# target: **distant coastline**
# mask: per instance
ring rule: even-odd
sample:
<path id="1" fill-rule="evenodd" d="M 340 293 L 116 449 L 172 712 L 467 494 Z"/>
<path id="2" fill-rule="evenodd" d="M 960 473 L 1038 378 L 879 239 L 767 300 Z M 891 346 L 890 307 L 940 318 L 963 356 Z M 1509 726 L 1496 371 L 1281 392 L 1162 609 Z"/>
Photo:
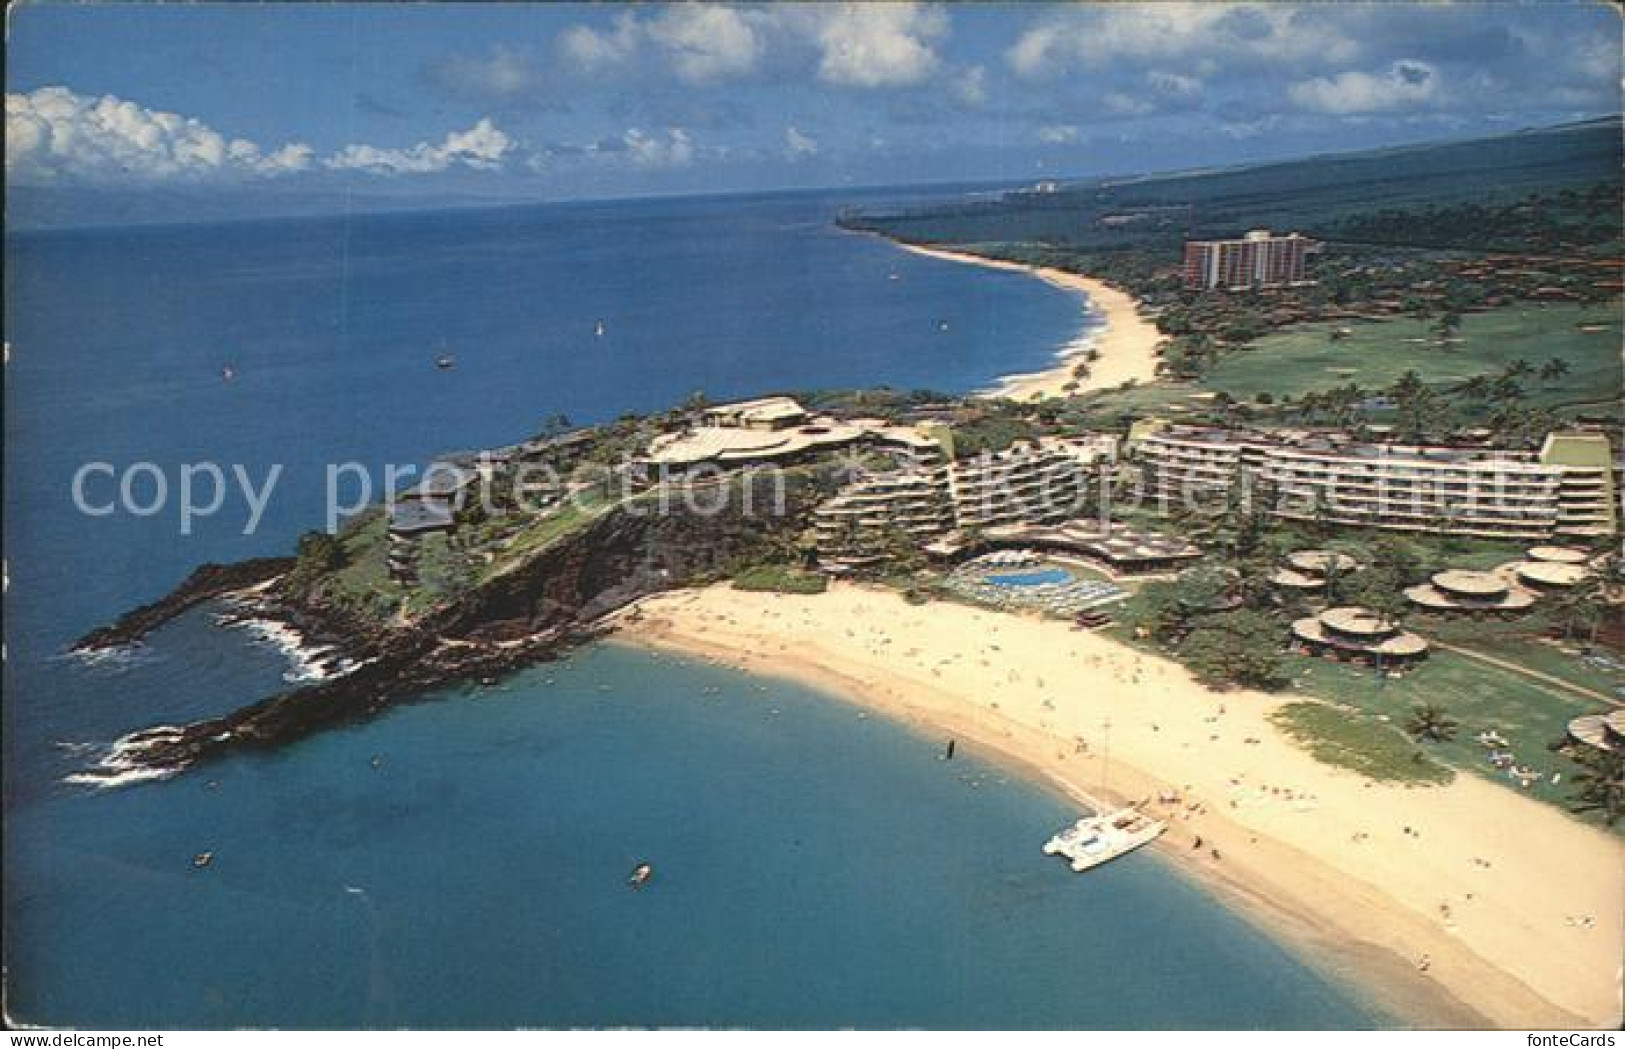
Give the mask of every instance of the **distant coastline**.
<path id="1" fill-rule="evenodd" d="M 1428 790 L 1371 782 L 1318 763 L 1285 740 L 1264 717 L 1283 697 L 1206 691 L 1176 665 L 1058 622 L 1041 622 L 940 603 L 917 609 L 890 593 L 843 585 L 817 597 L 756 594 L 715 587 L 650 597 L 620 616 L 620 635 L 632 643 L 683 651 L 755 672 L 798 679 L 944 738 L 957 738 L 1086 805 L 1104 793 L 1106 801 L 1153 799 L 1172 789 L 1181 801 L 1152 809 L 1174 821 L 1160 848 L 1226 898 L 1370 994 L 1379 1005 L 1411 1025 L 1433 1027 L 1609 1027 L 1618 1020 L 1613 984 L 1620 936 L 1606 921 L 1583 932 L 1563 920 L 1570 913 L 1616 914 L 1621 903 L 1620 846 L 1603 832 L 1470 775 Z M 1110 786 L 1102 792 L 1100 752 L 1110 748 Z M 1426 842 L 1401 835 L 1402 824 L 1425 834 Z M 1549 861 L 1564 857 L 1561 878 Z M 1092 680 L 1087 692 L 1067 685 Z"/>
<path id="2" fill-rule="evenodd" d="M 1059 351 L 1055 365 L 1041 371 L 1004 377 L 989 390 L 987 395 L 1023 401 L 1119 387 L 1126 383 L 1149 383 L 1157 379 L 1157 349 L 1163 337 L 1141 314 L 1136 299 L 1096 278 L 1050 267 L 1031 266 L 965 252 L 892 241 L 904 251 L 930 258 L 1028 274 L 1056 287 L 1086 296 L 1090 308 L 1102 315 L 1104 329 L 1084 331 Z M 1088 364 L 1088 373 L 1080 378 L 1073 373 L 1094 349 L 1099 357 Z"/>

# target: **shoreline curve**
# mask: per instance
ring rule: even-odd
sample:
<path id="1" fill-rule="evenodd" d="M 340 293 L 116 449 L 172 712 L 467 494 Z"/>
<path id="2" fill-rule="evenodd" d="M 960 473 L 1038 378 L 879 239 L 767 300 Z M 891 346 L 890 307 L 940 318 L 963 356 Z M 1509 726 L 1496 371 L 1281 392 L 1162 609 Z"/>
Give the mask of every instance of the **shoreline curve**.
<path id="1" fill-rule="evenodd" d="M 1175 663 L 1066 624 L 942 603 L 913 607 L 893 593 L 843 583 L 816 597 L 737 592 L 722 585 L 649 597 L 616 617 L 617 639 L 682 652 L 750 672 L 790 678 L 934 736 L 949 735 L 984 749 L 985 756 L 1039 785 L 1085 804 L 1095 795 L 1131 802 L 1174 789 L 1182 802 L 1152 809 L 1171 820 L 1158 851 L 1330 976 L 1362 990 L 1376 1006 L 1407 1025 L 1432 1028 L 1607 1028 L 1617 1024 L 1619 933 L 1606 919 L 1625 908 L 1625 846 L 1604 832 L 1465 772 L 1448 786 L 1422 789 L 1379 783 L 1318 763 L 1278 733 L 1264 715 L 1294 697 L 1205 690 Z M 1100 791 L 1099 726 L 1110 716 L 1111 787 Z M 1593 930 L 1565 927 L 1562 916 L 1578 908 L 1604 917 Z M 1098 678 L 1087 690 L 1064 690 L 1060 683 Z M 1403 824 L 1427 834 L 1427 847 L 1399 830 Z M 1079 734 L 1097 746 L 1076 749 Z"/>

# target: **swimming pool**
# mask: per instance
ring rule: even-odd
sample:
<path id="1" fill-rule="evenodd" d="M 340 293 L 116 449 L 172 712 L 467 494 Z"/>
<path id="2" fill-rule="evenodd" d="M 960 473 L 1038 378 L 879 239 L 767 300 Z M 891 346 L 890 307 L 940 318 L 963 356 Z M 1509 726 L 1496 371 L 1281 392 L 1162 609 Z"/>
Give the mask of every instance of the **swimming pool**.
<path id="1" fill-rule="evenodd" d="M 1070 571 L 1057 567 L 1049 567 L 1035 571 L 987 574 L 984 578 L 986 582 L 1000 586 L 1017 587 L 1029 587 L 1045 585 L 1057 585 L 1073 581 L 1076 577 Z"/>

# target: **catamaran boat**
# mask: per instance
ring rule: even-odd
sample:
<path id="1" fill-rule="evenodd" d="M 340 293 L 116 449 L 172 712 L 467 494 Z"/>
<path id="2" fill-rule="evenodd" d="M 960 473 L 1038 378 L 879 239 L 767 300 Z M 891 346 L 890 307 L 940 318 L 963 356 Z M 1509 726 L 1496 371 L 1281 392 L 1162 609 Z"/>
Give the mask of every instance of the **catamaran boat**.
<path id="1" fill-rule="evenodd" d="M 1149 843 L 1157 838 L 1166 828 L 1166 822 L 1152 819 L 1131 807 L 1106 814 L 1080 819 L 1072 826 L 1058 833 L 1043 846 L 1046 855 L 1062 855 L 1070 860 L 1073 871 L 1081 873 Z"/>

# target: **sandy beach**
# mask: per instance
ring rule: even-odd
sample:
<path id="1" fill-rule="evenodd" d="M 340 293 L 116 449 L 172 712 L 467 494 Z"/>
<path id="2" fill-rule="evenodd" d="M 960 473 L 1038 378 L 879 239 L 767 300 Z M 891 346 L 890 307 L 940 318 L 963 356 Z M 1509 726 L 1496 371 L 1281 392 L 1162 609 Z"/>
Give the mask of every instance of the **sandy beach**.
<path id="1" fill-rule="evenodd" d="M 1079 800 L 1139 801 L 1172 792 L 1180 800 L 1147 806 L 1172 822 L 1157 848 L 1333 975 L 1366 987 L 1378 1003 L 1416 1027 L 1613 1027 L 1619 1022 L 1625 900 L 1625 846 L 1618 838 L 1492 782 L 1464 773 L 1447 786 L 1410 788 L 1380 783 L 1317 762 L 1275 730 L 1265 715 L 1290 697 L 1208 691 L 1177 665 L 1064 623 L 940 603 L 913 607 L 891 592 L 840 583 L 818 597 L 748 593 L 722 586 L 655 596 L 621 614 L 622 638 L 814 684 L 850 702 L 904 720 L 933 748 L 954 737 L 962 750 L 1010 764 Z"/>
<path id="2" fill-rule="evenodd" d="M 1136 301 L 1129 295 L 1094 278 L 1047 267 L 1036 267 L 959 252 L 899 243 L 902 249 L 929 257 L 997 269 L 1027 273 L 1059 288 L 1087 295 L 1091 307 L 1104 315 L 1105 328 L 1082 334 L 1060 351 L 1055 366 L 1040 372 L 1005 377 L 988 395 L 1023 401 L 1067 396 L 1066 385 L 1077 382 L 1075 392 L 1113 388 L 1128 382 L 1149 383 L 1156 379 L 1157 347 L 1163 338 L 1153 324 L 1140 315 Z M 1075 379 L 1072 372 L 1090 349 L 1098 349 L 1101 357 L 1091 364 L 1088 378 Z"/>

